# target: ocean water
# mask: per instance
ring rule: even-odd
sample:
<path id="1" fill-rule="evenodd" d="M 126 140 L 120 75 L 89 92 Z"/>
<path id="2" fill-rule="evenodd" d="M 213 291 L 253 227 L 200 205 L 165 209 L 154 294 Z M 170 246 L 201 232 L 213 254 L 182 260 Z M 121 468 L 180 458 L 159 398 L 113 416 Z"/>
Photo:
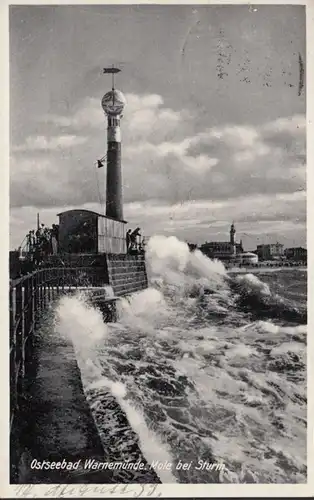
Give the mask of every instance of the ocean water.
<path id="1" fill-rule="evenodd" d="M 85 391 L 107 455 L 114 461 L 138 459 L 138 447 L 148 463 L 173 464 L 171 468 L 162 466 L 156 472 L 162 482 L 195 483 L 306 483 L 306 414 L 307 410 L 306 361 L 307 312 L 306 305 L 307 272 L 301 269 L 283 269 L 277 272 L 228 274 L 221 263 L 208 259 L 199 252 L 190 253 L 186 244 L 173 237 L 154 236 L 148 243 L 147 260 L 150 288 L 118 303 L 118 322 L 104 324 L 101 311 L 89 304 L 84 296 L 62 297 L 56 312 L 56 328 L 73 341 Z M 205 466 L 215 461 L 225 465 L 220 471 Z M 176 467 L 179 461 L 190 464 L 186 471 Z"/>

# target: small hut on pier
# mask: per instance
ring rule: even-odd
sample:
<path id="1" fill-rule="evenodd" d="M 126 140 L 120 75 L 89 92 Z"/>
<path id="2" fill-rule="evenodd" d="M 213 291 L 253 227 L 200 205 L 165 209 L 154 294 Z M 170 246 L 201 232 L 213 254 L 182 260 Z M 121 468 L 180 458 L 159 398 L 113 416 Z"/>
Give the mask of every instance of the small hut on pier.
<path id="1" fill-rule="evenodd" d="M 90 210 L 80 209 L 73 209 L 58 214 L 59 220 L 59 253 L 84 254 L 97 254 L 101 253 L 114 254 L 126 254 L 126 250 L 125 227 L 126 221 L 120 221 Z"/>

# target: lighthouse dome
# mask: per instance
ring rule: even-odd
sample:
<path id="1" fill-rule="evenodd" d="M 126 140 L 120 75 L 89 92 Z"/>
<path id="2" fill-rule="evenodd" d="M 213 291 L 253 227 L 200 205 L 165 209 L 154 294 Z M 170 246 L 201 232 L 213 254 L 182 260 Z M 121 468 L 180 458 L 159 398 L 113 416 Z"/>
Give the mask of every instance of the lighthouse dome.
<path id="1" fill-rule="evenodd" d="M 126 99 L 124 95 L 121 91 L 115 89 L 108 92 L 103 96 L 101 104 L 106 114 L 117 115 L 121 114 L 126 104 Z"/>

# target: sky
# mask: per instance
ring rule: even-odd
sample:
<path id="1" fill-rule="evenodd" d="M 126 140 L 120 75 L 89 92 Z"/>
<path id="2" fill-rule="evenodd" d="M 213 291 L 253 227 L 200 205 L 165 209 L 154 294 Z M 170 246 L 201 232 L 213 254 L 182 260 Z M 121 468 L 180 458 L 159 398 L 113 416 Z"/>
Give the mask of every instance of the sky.
<path id="1" fill-rule="evenodd" d="M 48 226 L 57 221 L 57 212 L 80 207 L 102 212 L 104 206 L 106 169 L 97 169 L 94 162 L 106 153 L 106 119 L 101 107 L 101 98 L 111 87 L 110 77 L 101 73 L 103 67 L 114 64 L 122 68 L 115 85 L 126 95 L 127 103 L 121 123 L 124 206 L 124 217 L 131 227 L 140 226 L 147 237 L 156 234 L 174 235 L 183 240 L 199 244 L 205 241 L 227 241 L 231 222 L 235 223 L 237 240 L 242 239 L 246 250 L 255 249 L 257 244 L 280 241 L 285 247 L 306 245 L 306 154 L 305 75 L 305 8 L 297 5 L 204 5 L 60 6 L 10 6 L 10 249 L 18 248 L 28 230 L 36 227 L 36 213 L 40 212 L 40 220 Z"/>

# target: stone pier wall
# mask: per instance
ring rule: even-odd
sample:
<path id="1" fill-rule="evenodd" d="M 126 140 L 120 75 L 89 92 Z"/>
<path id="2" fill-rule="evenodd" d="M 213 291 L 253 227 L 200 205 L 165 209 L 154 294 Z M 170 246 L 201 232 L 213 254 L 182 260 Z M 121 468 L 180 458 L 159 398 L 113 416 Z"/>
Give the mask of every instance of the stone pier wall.
<path id="1" fill-rule="evenodd" d="M 123 254 L 119 255 L 107 254 L 107 265 L 109 280 L 109 284 L 112 286 L 116 296 L 124 296 L 144 289 L 148 287 L 145 259 L 143 255 L 133 255 Z"/>

